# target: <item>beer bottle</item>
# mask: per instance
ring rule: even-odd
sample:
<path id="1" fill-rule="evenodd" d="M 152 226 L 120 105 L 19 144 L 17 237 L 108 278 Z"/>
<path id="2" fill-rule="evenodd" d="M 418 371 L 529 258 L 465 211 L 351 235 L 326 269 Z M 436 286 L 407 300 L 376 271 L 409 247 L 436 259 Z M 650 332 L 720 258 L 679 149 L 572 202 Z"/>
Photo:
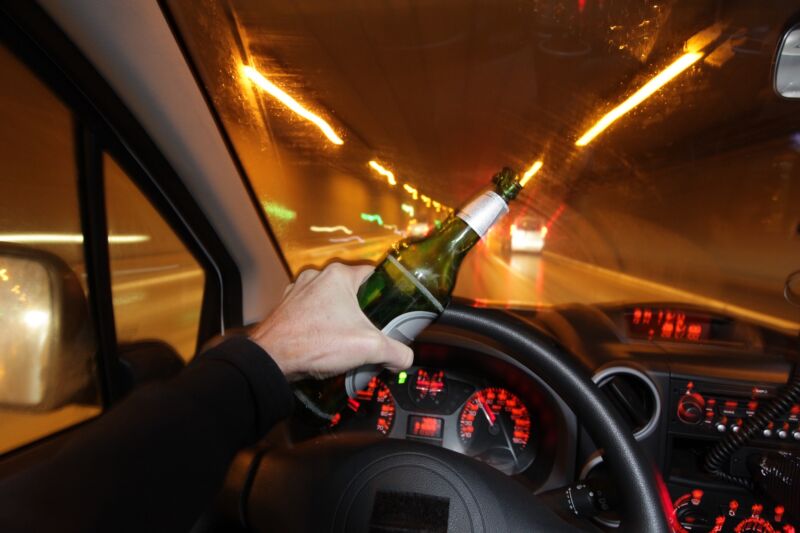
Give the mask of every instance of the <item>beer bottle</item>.
<path id="1" fill-rule="evenodd" d="M 468 203 L 455 215 L 451 215 L 432 233 L 420 240 L 404 239 L 393 245 L 385 258 L 362 284 L 358 291 L 359 305 L 371 322 L 385 334 L 409 345 L 419 333 L 442 313 L 450 301 L 460 265 L 469 251 L 508 210 L 508 203 L 515 198 L 521 189 L 517 173 L 505 167 L 493 177 L 491 186 Z M 341 378 L 335 378 L 326 386 L 322 384 L 304 383 L 298 388 L 300 400 L 319 416 L 331 415 L 344 404 L 344 391 L 352 398 L 357 391 L 366 387 L 372 377 L 380 371 L 380 365 L 367 365 L 346 373 L 343 388 Z M 340 393 L 330 394 L 331 388 L 338 388 Z M 321 392 L 324 387 L 328 397 Z"/>

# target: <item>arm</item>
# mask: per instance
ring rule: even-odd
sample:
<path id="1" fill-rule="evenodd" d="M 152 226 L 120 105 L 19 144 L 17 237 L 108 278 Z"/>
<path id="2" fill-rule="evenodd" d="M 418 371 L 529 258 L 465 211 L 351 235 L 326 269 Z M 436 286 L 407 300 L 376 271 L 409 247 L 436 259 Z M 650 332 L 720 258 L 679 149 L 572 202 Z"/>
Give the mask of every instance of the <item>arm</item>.
<path id="1" fill-rule="evenodd" d="M 256 329 L 250 339 L 232 338 L 199 356 L 174 380 L 143 387 L 73 437 L 53 458 L 0 483 L 0 530 L 105 531 L 187 531 L 213 499 L 237 450 L 258 440 L 278 421 L 289 415 L 294 401 L 286 379 L 333 375 L 365 363 L 382 363 L 395 369 L 410 366 L 413 356 L 409 348 L 380 334 L 359 310 L 355 291 L 371 267 L 346 267 L 334 264 L 322 271 L 304 271 L 287 290 L 279 307 Z"/>
<path id="2" fill-rule="evenodd" d="M 187 531 L 219 489 L 229 464 L 238 449 L 252 443 L 292 409 L 293 397 L 286 381 L 275 362 L 258 346 L 245 338 L 232 338 L 200 356 L 175 379 L 144 387 L 98 420 L 78 432 L 52 459 L 0 483 L 0 529 L 11 531 L 143 531 L 152 530 Z"/>

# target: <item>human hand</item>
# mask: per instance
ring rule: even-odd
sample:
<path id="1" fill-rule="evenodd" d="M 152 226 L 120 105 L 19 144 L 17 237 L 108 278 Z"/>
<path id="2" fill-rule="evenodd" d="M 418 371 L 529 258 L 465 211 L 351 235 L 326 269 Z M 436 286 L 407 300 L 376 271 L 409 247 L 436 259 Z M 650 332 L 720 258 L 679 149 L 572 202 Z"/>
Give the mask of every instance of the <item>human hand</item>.
<path id="1" fill-rule="evenodd" d="M 336 375 L 365 364 L 381 364 L 393 370 L 407 369 L 413 362 L 413 352 L 409 347 L 382 334 L 361 311 L 357 299 L 358 286 L 375 270 L 370 266 L 348 266 L 333 262 L 321 271 L 311 269 L 301 272 L 294 284 L 288 286 L 282 300 L 273 312 L 255 329 L 250 338 L 268 352 L 290 381 L 311 377 L 319 379 Z"/>

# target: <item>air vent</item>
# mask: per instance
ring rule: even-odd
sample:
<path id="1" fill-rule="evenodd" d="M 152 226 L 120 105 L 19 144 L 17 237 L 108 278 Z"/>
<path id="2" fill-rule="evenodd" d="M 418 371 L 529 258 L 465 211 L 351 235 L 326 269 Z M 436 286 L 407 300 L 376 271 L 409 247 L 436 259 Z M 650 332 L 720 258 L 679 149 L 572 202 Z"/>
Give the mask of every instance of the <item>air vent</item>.
<path id="1" fill-rule="evenodd" d="M 597 373 L 593 379 L 607 396 L 633 432 L 634 436 L 637 440 L 646 437 L 654 430 L 661 411 L 661 405 L 657 389 L 651 379 L 641 371 L 628 367 L 609 367 Z"/>

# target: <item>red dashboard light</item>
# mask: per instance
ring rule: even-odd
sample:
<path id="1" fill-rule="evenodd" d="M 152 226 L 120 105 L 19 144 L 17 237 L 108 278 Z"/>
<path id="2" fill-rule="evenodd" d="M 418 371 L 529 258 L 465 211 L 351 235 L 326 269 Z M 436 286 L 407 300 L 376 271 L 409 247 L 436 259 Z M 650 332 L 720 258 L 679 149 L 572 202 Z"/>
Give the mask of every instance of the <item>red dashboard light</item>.
<path id="1" fill-rule="evenodd" d="M 408 424 L 408 434 L 410 435 L 431 438 L 441 438 L 443 431 L 443 421 L 441 418 L 422 416 L 410 416 Z"/>

